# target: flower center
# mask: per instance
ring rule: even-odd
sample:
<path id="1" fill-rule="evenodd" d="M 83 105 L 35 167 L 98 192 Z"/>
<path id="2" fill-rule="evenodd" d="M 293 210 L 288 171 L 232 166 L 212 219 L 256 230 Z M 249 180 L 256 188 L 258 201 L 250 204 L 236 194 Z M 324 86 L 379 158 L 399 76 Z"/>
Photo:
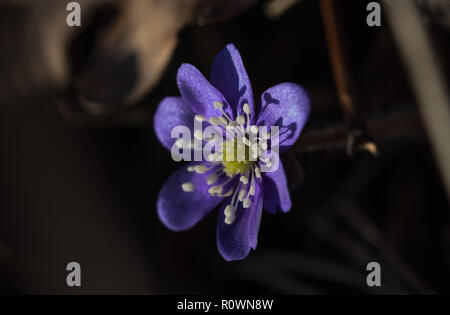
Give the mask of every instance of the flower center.
<path id="1" fill-rule="evenodd" d="M 233 139 L 224 143 L 223 152 L 223 161 L 221 162 L 224 168 L 224 171 L 228 177 L 231 177 L 238 174 L 245 174 L 252 167 L 255 162 L 250 160 L 250 147 L 246 145 L 240 144 L 238 140 Z"/>
<path id="2" fill-rule="evenodd" d="M 230 197 L 229 202 L 224 211 L 225 219 L 225 224 L 232 224 L 236 217 L 236 212 L 241 202 L 243 210 L 250 207 L 254 201 L 257 185 L 261 185 L 261 171 L 259 167 L 261 162 L 269 166 L 270 160 L 267 159 L 267 139 L 270 138 L 270 133 L 266 131 L 258 136 L 259 130 L 257 126 L 251 124 L 250 113 L 250 105 L 244 104 L 242 108 L 243 114 L 238 116 L 233 120 L 227 115 L 223 109 L 223 103 L 215 100 L 214 105 L 223 115 L 211 117 L 207 120 L 204 116 L 196 115 L 195 119 L 200 122 L 207 121 L 212 125 L 220 128 L 227 139 L 218 149 L 216 153 L 221 155 L 221 159 L 189 167 L 188 171 L 203 174 L 208 173 L 206 184 L 209 186 L 208 191 L 211 196 L 226 197 Z M 182 184 L 182 190 L 189 193 L 197 189 L 193 183 L 187 182 Z M 204 137 L 202 130 L 193 135 L 200 140 L 209 140 Z"/>

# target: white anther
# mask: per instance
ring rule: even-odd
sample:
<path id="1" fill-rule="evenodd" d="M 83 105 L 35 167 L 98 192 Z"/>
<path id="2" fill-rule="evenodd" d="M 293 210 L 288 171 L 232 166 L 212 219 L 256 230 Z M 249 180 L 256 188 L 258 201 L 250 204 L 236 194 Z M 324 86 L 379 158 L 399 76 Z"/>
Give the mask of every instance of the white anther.
<path id="1" fill-rule="evenodd" d="M 268 148 L 268 146 L 266 142 L 262 142 L 264 143 L 261 143 L 261 147 L 263 150 L 267 150 Z"/>
<path id="2" fill-rule="evenodd" d="M 200 165 L 196 165 L 195 168 L 195 172 L 199 174 L 204 174 L 207 170 L 206 166 L 201 164 Z"/>
<path id="3" fill-rule="evenodd" d="M 214 184 L 218 179 L 218 176 L 214 173 L 213 173 L 209 175 L 207 179 L 207 184 L 210 185 Z"/>
<path id="4" fill-rule="evenodd" d="M 250 128 L 250 130 L 253 134 L 257 134 L 258 132 L 258 127 L 256 125 L 252 125 Z"/>
<path id="5" fill-rule="evenodd" d="M 209 194 L 213 195 L 214 194 L 221 194 L 222 192 L 222 186 L 220 185 L 215 185 L 217 186 L 213 186 L 208 189 Z"/>
<path id="6" fill-rule="evenodd" d="M 257 178 L 261 178 L 261 173 L 259 167 L 256 166 L 255 169 L 255 174 Z"/>
<path id="7" fill-rule="evenodd" d="M 234 213 L 234 209 L 232 205 L 230 204 L 226 206 L 224 212 L 225 216 L 229 216 Z"/>
<path id="8" fill-rule="evenodd" d="M 247 183 L 248 185 L 248 178 L 244 176 L 241 176 L 240 179 L 241 182 L 246 185 Z"/>
<path id="9" fill-rule="evenodd" d="M 243 208 L 249 208 L 251 204 L 251 201 L 248 197 L 244 199 L 243 202 Z"/>
<path id="10" fill-rule="evenodd" d="M 215 108 L 220 109 L 222 109 L 223 105 L 223 103 L 219 101 L 214 101 L 214 103 L 213 103 Z"/>
<path id="11" fill-rule="evenodd" d="M 241 115 L 240 115 L 236 118 L 236 122 L 240 125 L 244 125 L 245 123 L 245 117 Z"/>
<path id="12" fill-rule="evenodd" d="M 228 121 L 223 117 L 218 117 L 218 118 L 223 126 L 227 126 L 228 125 Z"/>
<path id="13" fill-rule="evenodd" d="M 240 191 L 238 196 L 238 200 L 242 202 L 244 199 L 246 195 L 246 191 L 243 189 L 241 190 Z"/>
<path id="14" fill-rule="evenodd" d="M 198 122 L 202 122 L 206 120 L 206 117 L 202 115 L 195 115 L 195 120 L 200 121 Z"/>
<path id="15" fill-rule="evenodd" d="M 234 222 L 235 218 L 235 214 L 233 213 L 231 214 L 230 215 L 225 217 L 225 223 L 228 224 L 232 224 Z"/>
<path id="16" fill-rule="evenodd" d="M 190 166 L 187 168 L 188 172 L 194 172 L 195 170 L 195 166 Z"/>
<path id="17" fill-rule="evenodd" d="M 250 114 L 250 107 L 248 103 L 245 103 L 243 106 L 243 110 L 246 114 Z"/>
<path id="18" fill-rule="evenodd" d="M 191 192 L 195 190 L 195 185 L 189 182 L 186 182 L 181 185 L 183 191 L 187 192 Z"/>
<path id="19" fill-rule="evenodd" d="M 219 117 L 210 117 L 209 121 L 212 125 L 217 126 L 222 122 L 220 120 Z"/>

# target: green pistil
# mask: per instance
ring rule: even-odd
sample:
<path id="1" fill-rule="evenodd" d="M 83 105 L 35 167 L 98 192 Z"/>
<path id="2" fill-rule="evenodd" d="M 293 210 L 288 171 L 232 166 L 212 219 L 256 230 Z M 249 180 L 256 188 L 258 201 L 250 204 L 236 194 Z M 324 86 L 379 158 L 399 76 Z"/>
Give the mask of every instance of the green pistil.
<path id="1" fill-rule="evenodd" d="M 231 177 L 237 174 L 244 174 L 250 169 L 254 162 L 255 161 L 249 161 L 250 151 L 249 147 L 241 143 L 238 148 L 238 142 L 234 139 L 224 143 L 223 154 L 223 158 L 222 165 L 224 166 L 224 170 L 227 176 Z M 242 162 L 238 160 L 238 150 L 242 150 L 244 154 L 244 157 L 241 157 Z"/>

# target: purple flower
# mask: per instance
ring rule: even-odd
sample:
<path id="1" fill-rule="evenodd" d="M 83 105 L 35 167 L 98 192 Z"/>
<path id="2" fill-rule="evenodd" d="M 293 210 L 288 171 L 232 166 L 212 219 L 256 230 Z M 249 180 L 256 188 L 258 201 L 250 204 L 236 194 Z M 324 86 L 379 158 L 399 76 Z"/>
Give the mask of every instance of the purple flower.
<path id="1" fill-rule="evenodd" d="M 158 196 L 157 209 L 161 221 L 170 229 L 177 231 L 189 229 L 215 208 L 220 205 L 217 227 L 217 245 L 220 253 L 227 261 L 242 259 L 248 255 L 251 247 L 255 250 L 263 207 L 267 212 L 276 213 L 277 208 L 284 213 L 291 209 L 291 202 L 284 170 L 280 160 L 277 169 L 271 172 L 262 172 L 261 168 L 269 164 L 268 160 L 260 156 L 257 161 L 251 161 L 247 150 L 244 161 L 209 162 L 205 160 L 198 162 L 192 162 L 182 167 L 171 175 L 162 188 Z M 225 145 L 238 146 L 246 136 L 254 126 L 268 126 L 270 132 L 273 126 L 278 127 L 279 151 L 283 152 L 295 142 L 308 118 L 310 110 L 310 102 L 306 93 L 299 85 L 292 83 L 283 83 L 270 88 L 263 93 L 260 100 L 254 100 L 251 84 L 238 51 L 233 44 L 229 44 L 218 54 L 213 62 L 209 81 L 191 64 L 182 64 L 178 70 L 177 83 L 182 97 L 167 97 L 160 102 L 155 115 L 154 124 L 156 135 L 164 146 L 170 150 L 177 140 L 171 137 L 172 128 L 183 124 L 193 130 L 195 119 L 209 125 L 213 125 L 222 130 L 227 126 L 236 127 L 239 136 L 226 139 Z"/>

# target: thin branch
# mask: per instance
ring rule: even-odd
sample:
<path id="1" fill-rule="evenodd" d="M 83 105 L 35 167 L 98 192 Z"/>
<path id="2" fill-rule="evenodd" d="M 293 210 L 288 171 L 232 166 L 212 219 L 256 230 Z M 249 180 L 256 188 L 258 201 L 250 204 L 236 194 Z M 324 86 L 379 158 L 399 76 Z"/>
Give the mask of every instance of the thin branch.
<path id="1" fill-rule="evenodd" d="M 367 123 L 367 131 L 373 136 L 376 141 L 392 138 L 410 136 L 423 133 L 423 127 L 420 117 L 416 111 L 409 111 L 395 114 L 383 118 L 368 120 Z M 340 149 L 345 149 L 348 137 L 348 128 L 344 125 L 337 126 L 326 129 L 315 131 L 311 131 L 302 135 L 299 141 L 293 147 L 298 151 L 306 151 L 337 148 Z"/>
<path id="2" fill-rule="evenodd" d="M 337 1 L 331 0 L 321 0 L 320 3 L 326 38 L 327 42 L 330 61 L 332 68 L 339 99 L 344 118 L 350 122 L 357 118 L 357 114 L 354 103 L 355 99 L 354 86 L 353 80 L 349 71 L 349 66 L 347 52 L 345 48 L 345 41 L 342 30 L 342 24 L 338 12 Z"/>
<path id="3" fill-rule="evenodd" d="M 356 151 L 365 150 L 370 152 L 375 155 L 377 152 L 377 148 L 374 142 L 370 140 L 363 120 L 358 114 L 356 107 L 357 98 L 354 86 L 354 81 L 352 77 L 348 60 L 348 56 L 345 44 L 346 43 L 338 5 L 340 1 L 330 0 L 321 0 L 320 3 L 329 56 L 337 91 L 342 113 L 350 128 L 350 132 L 348 133 L 346 149 L 348 155 L 352 156 Z"/>

